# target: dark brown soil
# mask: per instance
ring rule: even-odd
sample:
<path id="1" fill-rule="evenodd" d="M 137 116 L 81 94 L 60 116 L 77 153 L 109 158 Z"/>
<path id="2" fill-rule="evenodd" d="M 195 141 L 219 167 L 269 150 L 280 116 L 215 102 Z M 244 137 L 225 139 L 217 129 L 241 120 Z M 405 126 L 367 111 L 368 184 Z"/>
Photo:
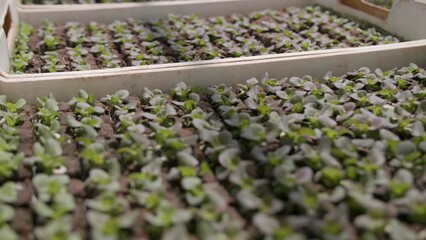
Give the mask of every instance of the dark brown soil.
<path id="1" fill-rule="evenodd" d="M 179 208 L 183 207 L 183 204 L 178 196 L 179 196 L 179 190 L 178 188 L 174 188 L 167 180 L 167 176 L 168 172 L 167 170 L 164 170 L 162 174 L 163 184 L 164 187 L 165 185 L 164 194 L 166 196 L 164 196 L 175 208 Z"/>
<path id="2" fill-rule="evenodd" d="M 42 54 L 42 52 L 40 48 L 39 43 L 41 40 L 40 36 L 36 33 L 35 33 L 31 35 L 29 39 L 28 46 L 31 51 L 36 54 Z"/>
<path id="3" fill-rule="evenodd" d="M 64 156 L 65 166 L 67 170 L 67 174 L 72 177 L 81 177 L 82 171 L 80 161 L 78 155 L 77 143 L 75 141 L 72 136 L 68 135 L 67 128 L 66 120 L 68 116 L 73 117 L 73 114 L 70 112 L 66 112 L 70 107 L 64 103 L 59 103 L 60 111 L 59 115 L 61 125 L 59 132 L 64 139 L 63 143 L 62 141 L 63 158 Z"/>
<path id="4" fill-rule="evenodd" d="M 104 142 L 106 147 L 107 151 L 105 155 L 107 160 L 108 159 L 117 159 L 116 155 L 115 150 L 118 144 L 115 135 L 114 127 L 114 123 L 110 116 L 107 112 L 99 117 L 103 120 L 103 123 L 101 127 L 98 131 L 98 134 L 97 139 L 100 141 Z M 98 100 L 95 104 L 95 105 L 99 106 L 107 110 L 109 108 Z"/>
<path id="5" fill-rule="evenodd" d="M 32 239 L 33 229 L 33 216 L 31 211 L 27 208 L 15 208 L 14 210 L 15 212 L 14 217 L 11 224 L 12 229 L 19 235 L 19 239 L 26 240 Z"/>
<path id="6" fill-rule="evenodd" d="M 218 114 L 208 102 L 202 96 L 201 99 L 198 104 L 198 108 L 199 107 L 205 112 L 210 114 L 210 113 L 212 114 L 211 117 L 212 120 L 219 120 L 221 119 L 219 115 Z"/>
<path id="7" fill-rule="evenodd" d="M 86 54 L 85 59 L 88 63 L 89 64 L 90 64 L 92 70 L 99 69 L 98 65 L 96 63 L 96 59 L 93 54 L 89 52 L 89 53 Z"/>
<path id="8" fill-rule="evenodd" d="M 28 106 L 25 106 L 22 112 L 21 119 L 22 124 L 18 127 L 18 133 L 22 142 L 20 151 L 24 153 L 26 157 L 29 157 L 33 155 L 32 150 L 32 146 L 34 141 L 33 130 L 33 124 L 32 122 L 35 111 L 34 107 L 30 106 L 26 105 Z"/>
<path id="9" fill-rule="evenodd" d="M 30 73 L 42 73 L 42 68 L 44 64 L 43 60 L 41 59 L 41 55 L 35 54 L 33 58 L 30 61 L 29 67 L 27 72 Z"/>
<path id="10" fill-rule="evenodd" d="M 88 236 L 87 227 L 88 229 L 88 224 L 85 216 L 86 210 L 86 208 L 84 204 L 84 200 L 80 198 L 76 198 L 76 207 L 72 215 L 73 229 L 74 231 L 80 235 L 81 239 L 86 239 Z"/>
<path id="11" fill-rule="evenodd" d="M 136 215 L 135 224 L 134 224 L 132 229 L 133 235 L 133 239 L 143 240 L 147 240 L 148 238 L 144 230 L 145 228 L 145 222 L 146 214 L 144 210 L 142 209 L 131 210 L 137 213 Z"/>
<path id="12" fill-rule="evenodd" d="M 27 179 L 20 183 L 21 188 L 18 191 L 18 195 L 16 205 L 24 207 L 26 207 L 30 206 L 31 201 L 33 194 L 34 196 L 34 191 L 32 185 L 31 179 Z"/>
<path id="13" fill-rule="evenodd" d="M 59 55 L 58 60 L 59 58 L 59 65 L 64 65 L 66 66 L 64 71 L 71 71 L 70 60 L 66 49 L 59 49 L 57 51 Z"/>
<path id="14" fill-rule="evenodd" d="M 85 184 L 82 180 L 73 178 L 70 182 L 69 185 L 68 189 L 69 193 L 70 193 L 76 197 L 84 198 L 85 196 Z"/>
<path id="15" fill-rule="evenodd" d="M 32 149 L 34 141 L 33 124 L 33 119 L 35 112 L 34 106 L 25 105 L 23 109 L 21 115 L 21 125 L 17 128 L 18 132 L 21 142 L 19 151 L 23 153 L 25 157 L 29 157 L 33 156 L 33 151 Z M 18 176 L 19 180 L 23 180 L 27 178 L 32 178 L 32 170 L 26 166 L 20 164 L 18 171 Z"/>

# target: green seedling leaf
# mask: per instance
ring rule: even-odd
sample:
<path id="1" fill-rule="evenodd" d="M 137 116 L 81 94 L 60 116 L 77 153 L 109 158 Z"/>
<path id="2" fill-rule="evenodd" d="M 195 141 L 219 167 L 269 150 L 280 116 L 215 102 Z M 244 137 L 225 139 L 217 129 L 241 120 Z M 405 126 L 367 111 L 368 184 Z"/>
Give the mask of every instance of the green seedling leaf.
<path id="1" fill-rule="evenodd" d="M 259 229 L 263 234 L 267 235 L 271 235 L 279 226 L 279 222 L 273 217 L 263 213 L 258 213 L 254 216 L 253 221 L 253 222 L 257 229 Z"/>
<path id="2" fill-rule="evenodd" d="M 45 153 L 51 156 L 61 156 L 63 152 L 62 153 L 62 148 L 60 143 L 54 139 L 47 139 L 45 149 Z"/>
<path id="3" fill-rule="evenodd" d="M 2 225 L 6 223 L 11 221 L 13 218 L 15 213 L 13 207 L 7 206 L 9 205 L 1 204 L 0 205 L 0 224 Z"/>
<path id="4" fill-rule="evenodd" d="M 111 177 L 108 173 L 101 169 L 95 169 L 97 168 L 90 170 L 88 181 L 87 179 L 87 184 L 95 186 L 97 189 L 102 190 L 106 190 L 111 192 L 115 192 L 119 191 L 120 187 L 119 183 Z"/>
<path id="5" fill-rule="evenodd" d="M 122 100 L 126 99 L 130 94 L 129 93 L 127 90 L 121 90 L 117 91 L 114 95 L 115 96 Z"/>
<path id="6" fill-rule="evenodd" d="M 50 239 L 73 240 L 81 240 L 80 236 L 77 234 L 72 232 L 72 220 L 71 216 L 65 216 L 60 218 L 53 221 L 51 221 L 46 225 L 42 227 L 39 227 L 35 229 L 35 235 L 36 235 L 38 239 Z"/>
<path id="7" fill-rule="evenodd" d="M 415 232 L 414 232 L 409 228 L 397 220 L 391 220 L 391 222 L 387 225 L 385 230 L 387 231 L 390 236 L 392 240 L 406 239 L 407 240 L 416 240 L 417 238 Z"/>
<path id="8" fill-rule="evenodd" d="M 12 203 L 16 202 L 18 198 L 18 194 L 17 187 L 14 182 L 5 182 L 0 188 L 0 201 L 4 203 Z"/>
<path id="9" fill-rule="evenodd" d="M 74 118 L 72 116 L 68 116 L 67 119 L 67 125 L 72 128 L 79 128 L 83 126 L 83 124 L 82 123 L 78 121 Z"/>
<path id="10" fill-rule="evenodd" d="M 261 141 L 265 138 L 266 134 L 266 131 L 264 127 L 260 124 L 255 123 L 251 123 L 246 129 L 245 127 L 241 133 L 241 137 L 242 137 L 249 140 L 254 141 L 260 142 Z"/>
<path id="11" fill-rule="evenodd" d="M 125 209 L 127 206 L 126 207 L 126 202 L 122 199 L 121 198 L 117 198 L 114 193 L 108 192 L 104 192 L 104 193 L 95 199 L 86 201 L 86 205 L 91 209 L 101 212 L 113 215 L 117 215 L 122 213 Z"/>
<path id="12" fill-rule="evenodd" d="M 178 152 L 177 155 L 178 160 L 180 165 L 186 166 L 190 166 L 195 167 L 199 165 L 199 163 L 197 159 L 190 154 L 186 152 Z"/>
<path id="13" fill-rule="evenodd" d="M 13 240 L 17 240 L 19 239 L 17 234 L 10 226 L 6 225 L 0 227 L 0 237 L 3 239 Z"/>
<path id="14" fill-rule="evenodd" d="M 190 190 L 196 187 L 197 186 L 201 185 L 202 183 L 201 179 L 200 179 L 196 177 L 184 177 L 181 182 L 182 188 L 186 190 Z"/>

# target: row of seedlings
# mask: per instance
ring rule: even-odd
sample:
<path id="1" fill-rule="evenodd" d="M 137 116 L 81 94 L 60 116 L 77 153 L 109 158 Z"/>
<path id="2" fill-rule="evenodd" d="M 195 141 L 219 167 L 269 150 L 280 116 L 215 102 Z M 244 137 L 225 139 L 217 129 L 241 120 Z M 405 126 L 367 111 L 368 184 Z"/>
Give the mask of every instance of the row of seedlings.
<path id="1" fill-rule="evenodd" d="M 128 66 L 135 66 L 174 62 L 175 60 L 171 59 L 165 51 L 167 51 L 167 47 L 158 41 L 157 38 L 146 23 L 134 19 L 130 19 L 126 22 L 116 21 L 108 26 L 113 33 L 116 45 L 122 55 Z"/>
<path id="2" fill-rule="evenodd" d="M 95 22 L 91 22 L 88 26 L 89 33 L 91 46 L 89 51 L 94 55 L 97 60 L 97 64 L 99 68 L 117 68 L 122 66 L 122 60 L 119 58 L 117 50 L 114 47 L 114 41 L 109 34 L 109 29 L 105 26 L 99 24 Z"/>
<path id="3" fill-rule="evenodd" d="M 208 100 L 219 114 L 219 121 L 212 119 L 199 119 L 194 121 L 195 126 L 205 144 L 203 150 L 215 174 L 220 181 L 235 198 L 239 211 L 256 229 L 256 236 L 271 239 L 280 239 L 288 237 L 300 237 L 287 230 L 286 227 L 276 220 L 278 215 L 283 209 L 284 205 L 282 200 L 274 196 L 267 179 L 262 178 L 263 168 L 262 164 L 257 164 L 250 156 L 243 153 L 250 153 L 251 149 L 255 149 L 261 147 L 269 147 L 272 153 L 273 143 L 266 142 L 262 143 L 266 136 L 266 132 L 263 126 L 255 121 L 260 121 L 264 116 L 260 114 L 256 116 L 252 116 L 243 110 L 244 103 L 239 100 L 231 89 L 223 86 L 219 86 L 209 90 L 213 92 Z M 262 114 L 267 114 L 266 110 L 260 107 Z M 277 134 L 278 129 L 274 129 Z"/>
<path id="4" fill-rule="evenodd" d="M 144 113 L 144 117 L 155 123 L 149 123 L 156 134 L 156 140 L 167 160 L 166 164 L 170 168 L 167 178 L 172 186 L 176 186 L 182 200 L 193 214 L 188 231 L 193 231 L 199 239 L 207 239 L 218 236 L 228 239 L 244 239 L 248 237 L 244 220 L 231 205 L 231 198 L 223 187 L 218 184 L 208 165 L 200 156 L 198 137 L 191 122 L 193 118 L 209 115 L 197 107 L 201 97 L 183 83 L 179 83 L 177 87 L 172 90 L 171 95 L 165 94 L 158 90 L 151 91 L 145 88 L 142 100 L 146 104 L 145 108 L 150 111 Z"/>
<path id="5" fill-rule="evenodd" d="M 70 175 L 72 171 L 72 164 L 76 159 L 71 156 L 76 149 L 68 147 L 73 144 L 69 142 L 70 136 L 66 136 L 66 127 L 64 124 L 63 111 L 53 95 L 42 99 L 37 98 L 39 106 L 36 108 L 34 121 L 35 141 L 33 148 L 33 153 L 34 157 L 27 159 L 33 168 L 34 174 L 32 181 L 34 191 L 31 203 L 31 207 L 34 215 L 34 219 L 36 227 L 33 233 L 37 239 L 54 239 L 59 237 L 62 239 L 79 239 L 79 235 L 75 230 L 73 222 L 73 215 L 76 208 L 76 200 L 73 195 L 69 192 L 71 182 Z"/>
<path id="6" fill-rule="evenodd" d="M 39 35 L 40 41 L 38 44 L 39 52 L 43 61 L 43 66 L 41 71 L 46 72 L 56 72 L 69 71 L 68 60 L 65 47 L 66 47 L 65 37 L 61 29 L 58 29 L 55 23 L 47 20 L 43 22 L 43 23 L 37 34 Z"/>
<path id="7" fill-rule="evenodd" d="M 95 60 L 93 56 L 85 46 L 87 42 L 89 42 L 85 28 L 78 23 L 70 22 L 65 25 L 65 34 L 67 38 L 67 47 L 67 54 L 69 55 L 70 61 L 71 69 L 77 71 L 96 69 L 97 67 Z"/>
<path id="8" fill-rule="evenodd" d="M 113 123 L 108 113 L 108 106 L 99 101 L 94 99 L 93 95 L 89 94 L 84 91 L 80 91 L 78 97 L 74 98 L 68 103 L 74 113 L 74 117 L 69 117 L 67 121 L 69 129 L 74 137 L 78 144 L 84 182 L 83 187 L 80 193 L 84 199 L 82 202 L 84 206 L 81 217 L 86 220 L 83 225 L 91 231 L 85 234 L 92 239 L 103 239 L 108 238 L 117 239 L 129 237 L 130 232 L 128 230 L 134 222 L 134 218 L 135 214 L 130 211 L 129 205 L 124 195 L 125 191 L 120 181 L 120 166 L 114 149 L 118 146 L 114 136 Z"/>
<path id="9" fill-rule="evenodd" d="M 14 55 L 11 59 L 11 66 L 14 70 L 14 72 L 19 73 L 24 73 L 30 64 L 33 59 L 34 55 L 33 51 L 28 44 L 31 36 L 34 30 L 35 29 L 31 26 L 22 22 L 19 26 L 19 31 L 15 43 Z"/>
<path id="10" fill-rule="evenodd" d="M 166 176 L 167 172 L 164 166 L 166 159 L 158 153 L 158 147 L 154 139 L 152 139 L 152 132 L 145 126 L 143 121 L 140 101 L 138 98 L 130 97 L 128 91 L 120 91 L 115 94 L 107 97 L 106 101 L 110 107 L 110 114 L 115 123 L 115 131 L 118 137 L 119 144 L 117 151 L 120 156 L 122 178 L 127 187 L 126 196 L 132 207 L 132 212 L 136 214 L 133 218 L 137 219 L 137 225 L 132 228 L 132 233 L 136 236 L 152 239 L 160 238 L 169 239 L 173 239 L 181 234 L 185 234 L 185 224 L 190 218 L 190 214 L 183 206 L 179 198 L 169 185 Z"/>
<path id="11" fill-rule="evenodd" d="M 25 153 L 21 147 L 22 140 L 22 125 L 27 120 L 24 108 L 26 103 L 23 99 L 16 102 L 8 102 L 6 95 L 0 95 L 0 130 L 1 134 L 0 141 L 0 176 L 2 183 L 0 190 L 0 204 L 1 212 L 0 216 L 1 220 L 0 229 L 0 233 L 4 236 L 10 239 L 18 239 L 19 233 L 24 235 L 32 230 L 32 225 L 26 225 L 22 218 L 32 216 L 25 208 L 29 206 L 29 199 L 24 191 L 31 189 L 31 180 L 27 179 L 31 177 L 31 173 L 25 168 Z"/>

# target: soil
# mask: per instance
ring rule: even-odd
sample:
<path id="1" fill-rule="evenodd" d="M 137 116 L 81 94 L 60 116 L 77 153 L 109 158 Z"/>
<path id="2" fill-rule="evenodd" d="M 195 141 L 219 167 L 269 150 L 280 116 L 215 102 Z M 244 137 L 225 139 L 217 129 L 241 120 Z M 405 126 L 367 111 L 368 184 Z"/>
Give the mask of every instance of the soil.
<path id="1" fill-rule="evenodd" d="M 123 67 L 127 66 L 125 60 L 124 62 L 124 57 L 115 46 L 117 45 L 114 43 L 115 39 L 113 36 L 113 34 L 105 25 L 105 30 L 108 34 L 108 42 L 107 44 L 111 53 L 114 57 L 115 60 L 119 60 L 120 62 L 120 66 Z"/>
<path id="2" fill-rule="evenodd" d="M 41 55 L 37 54 L 35 54 L 33 58 L 30 60 L 29 65 L 27 72 L 28 73 L 32 74 L 33 73 L 42 73 L 42 68 L 44 64 L 43 60 L 41 59 Z"/>
<path id="3" fill-rule="evenodd" d="M 19 239 L 25 240 L 30 239 L 32 239 L 33 231 L 33 215 L 31 211 L 27 208 L 15 208 L 14 210 L 15 212 L 14 217 L 11 223 L 11 226 L 14 231 L 19 234 Z"/>
<path id="4" fill-rule="evenodd" d="M 56 50 L 58 53 L 59 65 L 62 65 L 66 66 L 64 70 L 65 71 L 71 71 L 70 61 L 69 56 L 67 53 L 66 46 L 67 48 L 67 42 L 65 34 L 65 30 L 63 26 L 57 26 L 56 31 L 56 36 L 59 37 L 60 41 L 60 42 L 59 46 L 57 46 Z"/>
<path id="5" fill-rule="evenodd" d="M 29 39 L 28 46 L 31 51 L 36 54 L 41 54 L 42 52 L 42 51 L 39 44 L 41 40 L 41 39 L 38 33 L 36 32 L 32 34 Z"/>
<path id="6" fill-rule="evenodd" d="M 88 224 L 86 219 L 85 214 L 87 210 L 84 204 L 84 200 L 81 198 L 77 198 L 76 201 L 76 207 L 72 215 L 73 229 L 76 233 L 80 235 L 81 239 L 86 239 L 88 236 L 87 227 L 88 229 Z"/>
<path id="7" fill-rule="evenodd" d="M 19 151 L 23 153 L 25 157 L 29 157 L 33 156 L 33 145 L 34 141 L 33 124 L 33 119 L 35 112 L 34 106 L 25 105 L 22 111 L 21 118 L 21 124 L 18 128 L 18 134 L 21 140 L 20 148 Z M 23 180 L 27 178 L 32 178 L 32 170 L 23 164 L 20 164 L 18 171 L 18 176 L 19 180 Z"/>
<path id="8" fill-rule="evenodd" d="M 127 177 L 129 175 L 122 175 L 119 180 L 120 187 L 120 191 L 119 193 L 123 196 L 124 196 L 128 193 L 129 189 L 129 183 Z"/>
<path id="9" fill-rule="evenodd" d="M 147 240 L 148 238 L 146 234 L 144 229 L 145 225 L 146 212 L 142 209 L 131 210 L 136 213 L 136 216 L 135 223 L 133 226 L 132 230 L 133 234 L 133 239 L 143 240 Z"/>
<path id="10" fill-rule="evenodd" d="M 118 157 L 113 149 L 116 149 L 118 144 L 116 138 L 115 139 L 114 123 L 108 111 L 108 106 L 99 101 L 96 101 L 94 105 L 99 106 L 106 110 L 105 114 L 104 114 L 99 117 L 103 120 L 103 123 L 101 127 L 98 131 L 98 135 L 97 137 L 100 141 L 104 142 L 107 149 L 106 156 L 107 159 L 115 159 Z"/>
<path id="11" fill-rule="evenodd" d="M 62 145 L 63 155 L 65 163 L 65 166 L 67 170 L 67 174 L 72 177 L 82 177 L 82 171 L 80 161 L 78 155 L 77 143 L 75 141 L 72 136 L 71 137 L 68 133 L 66 119 L 69 117 L 74 117 L 73 113 L 69 112 L 70 108 L 66 103 L 59 103 L 60 112 L 59 113 L 59 117 L 61 126 L 58 133 L 64 138 Z"/>
<path id="12" fill-rule="evenodd" d="M 204 184 L 209 187 L 215 191 L 228 203 L 226 209 L 215 209 L 219 212 L 227 212 L 231 216 L 233 220 L 240 222 L 244 226 L 246 230 L 252 234 L 252 236 L 256 236 L 257 234 L 254 227 L 248 222 L 239 213 L 237 209 L 232 206 L 235 202 L 234 197 L 230 195 L 230 194 L 224 186 L 220 184 L 213 172 L 209 171 L 201 175 Z M 207 113 L 212 113 L 211 119 L 219 119 L 220 117 L 204 96 L 202 96 L 197 106 Z M 193 156 L 200 161 L 205 160 L 209 159 L 209 156 L 206 156 L 201 149 L 202 149 L 201 142 L 198 140 L 196 145 L 192 147 L 193 152 Z M 187 136 L 192 133 L 193 134 L 197 130 L 190 128 L 182 128 L 181 132 L 186 133 L 183 135 Z"/>
<path id="13" fill-rule="evenodd" d="M 29 65 L 27 72 L 30 73 L 41 73 L 42 71 L 42 67 L 44 64 L 42 58 L 41 60 L 42 52 L 40 48 L 39 43 L 41 39 L 39 35 L 35 33 L 34 35 L 33 33 L 29 39 L 28 45 L 30 50 L 34 53 L 34 57 L 30 60 Z"/>
<path id="14" fill-rule="evenodd" d="M 167 177 L 168 171 L 167 169 L 164 169 L 162 174 L 163 186 L 165 186 L 164 193 L 164 197 L 176 208 L 181 208 L 184 206 L 179 197 L 179 189 L 174 187 L 167 181 Z"/>
<path id="15" fill-rule="evenodd" d="M 89 65 L 90 65 L 92 70 L 99 69 L 98 65 L 96 64 L 96 60 L 95 56 L 91 53 L 90 52 L 86 54 L 85 59 Z"/>
<path id="16" fill-rule="evenodd" d="M 25 166 L 22 163 L 19 167 L 17 172 L 18 180 L 23 180 L 29 178 L 31 178 L 33 175 L 32 171 L 29 167 Z"/>
<path id="17" fill-rule="evenodd" d="M 70 193 L 76 197 L 84 198 L 85 196 L 85 184 L 82 180 L 73 178 L 72 180 L 71 178 L 68 189 L 69 193 Z"/>
<path id="18" fill-rule="evenodd" d="M 20 183 L 20 188 L 18 191 L 18 195 L 16 205 L 19 206 L 26 207 L 30 206 L 32 196 L 34 195 L 34 191 L 32 186 L 32 182 L 31 179 L 27 179 Z"/>

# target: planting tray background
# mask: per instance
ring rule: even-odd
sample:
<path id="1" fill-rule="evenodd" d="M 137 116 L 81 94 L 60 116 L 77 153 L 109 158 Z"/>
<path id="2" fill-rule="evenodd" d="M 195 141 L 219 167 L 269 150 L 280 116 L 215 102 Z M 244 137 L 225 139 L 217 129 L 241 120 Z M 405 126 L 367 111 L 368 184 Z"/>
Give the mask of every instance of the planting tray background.
<path id="1" fill-rule="evenodd" d="M 98 97 L 110 94 L 121 89 L 128 89 L 131 94 L 140 96 L 144 87 L 152 89 L 158 88 L 166 91 L 172 88 L 179 82 L 184 82 L 192 86 L 210 86 L 224 83 L 230 86 L 241 83 L 253 77 L 261 79 L 268 73 L 270 77 L 297 76 L 310 75 L 317 79 L 321 79 L 329 70 L 338 75 L 366 66 L 372 69 L 380 68 L 385 70 L 405 66 L 411 63 L 415 63 L 420 67 L 426 67 L 426 40 L 401 45 L 397 45 L 384 49 L 379 49 L 375 47 L 366 47 L 357 51 L 338 52 L 307 56 L 296 56 L 289 58 L 282 58 L 278 57 L 266 59 L 253 58 L 240 61 L 226 61 L 222 63 L 213 63 L 209 64 L 197 63 L 189 65 L 172 66 L 168 67 L 148 66 L 143 69 L 132 67 L 128 70 L 122 69 L 115 69 L 108 71 L 76 72 L 76 74 L 44 74 L 47 76 L 33 75 L 17 75 L 13 77 L 0 77 L 0 92 L 5 93 L 13 100 L 25 97 L 28 102 L 33 102 L 37 96 L 45 96 L 50 93 L 54 93 L 58 100 L 68 100 L 77 93 L 79 89 L 84 89 Z"/>
<path id="2" fill-rule="evenodd" d="M 426 42 L 421 40 L 396 44 L 368 47 L 325 50 L 232 59 L 213 60 L 197 62 L 169 64 L 161 64 L 153 66 L 129 67 L 118 69 L 97 70 L 76 72 L 37 74 L 8 75 L 9 69 L 8 55 L 13 51 L 14 39 L 19 21 L 27 22 L 37 26 L 45 19 L 50 19 L 59 24 L 71 21 L 86 23 L 93 21 L 104 23 L 116 20 L 125 20 L 130 17 L 148 19 L 155 19 L 165 17 L 170 13 L 181 14 L 195 13 L 206 17 L 268 9 L 280 9 L 290 6 L 302 7 L 309 4 L 319 4 L 348 16 L 352 16 L 377 26 L 406 40 L 426 39 L 426 29 L 420 25 L 426 21 L 426 5 L 424 5 L 406 0 L 398 2 L 387 17 L 386 10 L 363 4 L 359 5 L 353 3 L 363 1 L 331 0 L 216 0 L 208 1 L 200 0 L 182 1 L 116 4 L 102 4 L 94 6 L 77 5 L 45 9 L 17 9 L 14 1 L 3 1 L 2 22 L 8 22 L 9 27 L 3 24 L 4 31 L 0 32 L 1 62 L 0 66 L 1 90 L 7 92 L 11 97 L 26 96 L 30 99 L 49 92 L 54 92 L 65 99 L 81 88 L 85 88 L 99 96 L 124 87 L 135 90 L 146 87 L 167 89 L 181 80 L 199 86 L 224 82 L 234 84 L 243 81 L 252 76 L 260 76 L 267 72 L 276 76 L 286 76 L 310 74 L 320 78 L 328 69 L 341 73 L 369 64 L 373 67 L 390 68 L 406 65 L 409 61 L 421 65 L 426 62 L 424 54 L 419 54 L 425 50 Z"/>
<path id="3" fill-rule="evenodd" d="M 135 2 L 137 1 L 131 2 L 113 2 L 110 0 L 112 2 L 108 3 L 109 2 L 103 3 L 73 3 L 69 4 L 65 3 L 55 4 L 23 4 L 24 0 L 13 0 L 15 1 L 18 8 L 24 9 L 51 8 L 55 8 L 61 6 L 65 6 L 82 5 L 87 6 L 100 5 L 109 4 L 114 5 L 127 4 L 142 3 L 142 4 L 147 2 L 140 1 L 142 2 Z M 152 0 L 149 2 L 156 2 L 161 1 L 159 2 L 166 1 L 166 2 L 173 1 L 195 1 L 193 0 Z M 210 0 L 206 0 L 204 1 L 208 1 Z"/>
<path id="4" fill-rule="evenodd" d="M 17 7 L 21 9 L 30 9 L 45 8 L 43 9 L 50 8 L 56 8 L 64 5 L 68 7 L 69 5 L 73 6 L 74 5 L 82 5 L 90 7 L 94 6 L 99 5 L 98 3 L 92 4 L 91 3 L 85 4 L 37 4 L 23 4 L 24 0 L 15 0 Z M 129 4 L 128 2 L 122 2 L 118 3 L 102 3 L 102 5 L 103 5 L 107 4 L 112 5 Z M 370 0 L 362 0 L 363 2 L 370 3 L 374 3 L 374 1 Z M 171 0 L 174 1 L 195 1 L 193 0 Z M 158 1 L 168 1 L 166 0 L 155 0 Z M 375 4 L 376 5 L 380 6 L 380 4 Z M 397 0 L 393 2 L 397 2 L 399 0 Z M 134 4 L 135 3 L 130 3 L 130 4 Z M 204 0 L 207 1 L 209 0 Z M 423 0 L 418 0 L 421 1 Z"/>

